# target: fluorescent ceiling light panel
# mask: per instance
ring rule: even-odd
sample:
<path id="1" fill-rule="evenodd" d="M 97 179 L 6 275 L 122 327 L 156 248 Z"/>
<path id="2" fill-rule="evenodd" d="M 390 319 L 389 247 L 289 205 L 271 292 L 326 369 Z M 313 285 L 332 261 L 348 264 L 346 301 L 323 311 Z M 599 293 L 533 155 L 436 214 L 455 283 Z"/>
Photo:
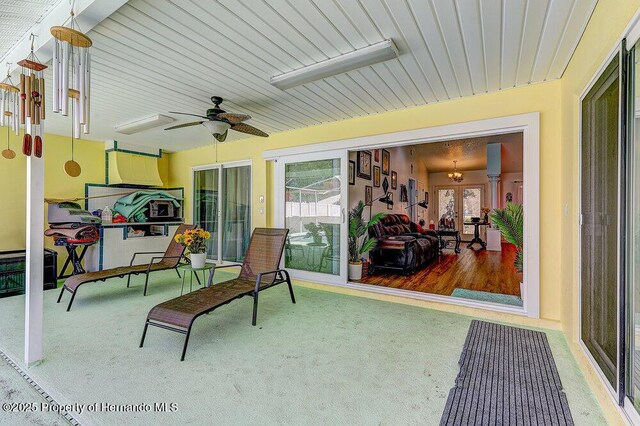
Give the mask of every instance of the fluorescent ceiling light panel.
<path id="1" fill-rule="evenodd" d="M 396 58 L 398 57 L 398 51 L 393 41 L 389 39 L 324 61 L 270 78 L 270 84 L 282 90 L 350 71 L 366 66 Z"/>
<path id="2" fill-rule="evenodd" d="M 151 116 L 139 119 L 128 123 L 117 125 L 115 127 L 116 132 L 128 135 L 134 134 L 140 132 L 156 127 L 164 125 L 171 123 L 176 120 L 172 117 L 160 114 L 156 114 Z"/>

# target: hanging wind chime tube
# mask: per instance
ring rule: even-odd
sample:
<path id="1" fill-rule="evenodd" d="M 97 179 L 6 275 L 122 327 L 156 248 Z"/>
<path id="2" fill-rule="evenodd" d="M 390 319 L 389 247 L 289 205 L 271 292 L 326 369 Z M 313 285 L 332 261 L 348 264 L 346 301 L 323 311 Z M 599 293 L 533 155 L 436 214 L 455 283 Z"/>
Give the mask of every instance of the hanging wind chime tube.
<path id="1" fill-rule="evenodd" d="M 52 63 L 53 71 L 53 112 L 68 116 L 70 111 L 72 118 L 72 129 L 74 138 L 80 138 L 82 133 L 86 134 L 90 133 L 90 97 L 91 57 L 89 49 L 92 45 L 91 39 L 85 34 L 81 32 L 77 23 L 72 9 L 68 20 L 61 26 L 52 26 L 50 31 L 54 39 L 53 59 Z M 68 22 L 68 26 L 64 26 Z"/>
<path id="2" fill-rule="evenodd" d="M 17 136 L 19 133 L 19 106 L 20 92 L 18 88 L 14 85 L 9 73 L 10 65 L 8 62 L 7 67 L 7 75 L 5 79 L 0 82 L 0 127 L 8 126 Z"/>
<path id="3" fill-rule="evenodd" d="M 34 45 L 35 35 L 31 33 L 31 51 L 27 58 L 17 63 L 21 68 L 20 78 L 19 115 L 19 120 L 20 124 L 24 124 L 25 132 L 22 152 L 29 157 L 32 153 L 37 157 L 41 157 L 44 132 L 45 108 L 45 93 L 44 70 L 48 67 L 41 63 L 34 52 Z"/>

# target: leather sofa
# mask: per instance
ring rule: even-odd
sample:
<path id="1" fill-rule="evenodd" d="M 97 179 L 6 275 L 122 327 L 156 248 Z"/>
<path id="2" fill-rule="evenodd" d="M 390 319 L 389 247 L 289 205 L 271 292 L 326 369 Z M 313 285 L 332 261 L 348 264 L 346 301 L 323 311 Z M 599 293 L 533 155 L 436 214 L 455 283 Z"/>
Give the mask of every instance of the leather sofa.
<path id="1" fill-rule="evenodd" d="M 439 256 L 439 241 L 436 231 L 425 229 L 409 220 L 409 216 L 402 214 L 388 214 L 379 223 L 369 229 L 369 235 L 378 239 L 378 244 L 370 253 L 370 261 L 369 274 L 381 269 L 397 271 L 407 275 L 414 273 L 429 264 Z"/>

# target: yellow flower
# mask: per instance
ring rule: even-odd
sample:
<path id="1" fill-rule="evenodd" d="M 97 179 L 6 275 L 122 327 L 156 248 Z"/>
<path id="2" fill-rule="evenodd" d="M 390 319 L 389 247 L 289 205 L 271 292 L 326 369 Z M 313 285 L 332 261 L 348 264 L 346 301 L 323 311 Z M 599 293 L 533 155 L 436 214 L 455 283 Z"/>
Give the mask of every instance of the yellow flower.
<path id="1" fill-rule="evenodd" d="M 205 231 L 204 234 L 204 239 L 207 240 L 210 238 L 210 233 L 207 231 Z"/>

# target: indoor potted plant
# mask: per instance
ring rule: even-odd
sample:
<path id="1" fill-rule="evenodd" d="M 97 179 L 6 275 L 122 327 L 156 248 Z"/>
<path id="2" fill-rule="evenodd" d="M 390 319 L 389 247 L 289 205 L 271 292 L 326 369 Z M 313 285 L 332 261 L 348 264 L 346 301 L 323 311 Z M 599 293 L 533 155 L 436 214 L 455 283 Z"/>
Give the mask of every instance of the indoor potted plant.
<path id="1" fill-rule="evenodd" d="M 505 209 L 495 209 L 491 214 L 491 220 L 494 226 L 496 226 L 506 241 L 516 246 L 516 257 L 514 262 L 514 266 L 518 273 L 523 273 L 523 246 L 524 242 L 523 221 L 523 205 L 514 203 L 508 202 Z M 521 297 L 523 293 L 523 284 L 521 281 L 520 286 Z"/>
<path id="2" fill-rule="evenodd" d="M 349 280 L 360 280 L 362 277 L 362 255 L 372 250 L 377 245 L 377 239 L 368 237 L 368 230 L 379 222 L 385 215 L 385 213 L 379 213 L 375 215 L 366 223 L 362 216 L 365 205 L 363 201 L 359 201 L 358 205 L 351 210 L 349 214 L 349 236 L 348 240 L 349 256 Z"/>
<path id="3" fill-rule="evenodd" d="M 182 234 L 177 234 L 175 237 L 175 241 L 184 246 L 189 253 L 189 257 L 192 268 L 197 269 L 206 267 L 205 266 L 207 256 L 206 251 L 206 242 L 210 237 L 210 233 L 207 231 L 200 228 L 194 228 L 196 229 L 187 230 Z"/>

